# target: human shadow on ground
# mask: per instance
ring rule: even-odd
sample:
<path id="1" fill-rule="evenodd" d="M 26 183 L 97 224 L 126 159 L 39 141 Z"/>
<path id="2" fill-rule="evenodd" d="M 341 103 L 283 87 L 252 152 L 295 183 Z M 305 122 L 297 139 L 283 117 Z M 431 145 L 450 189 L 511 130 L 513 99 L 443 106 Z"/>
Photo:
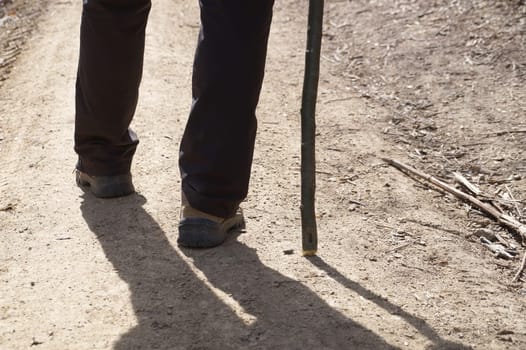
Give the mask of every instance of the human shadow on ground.
<path id="1" fill-rule="evenodd" d="M 114 349 L 339 349 L 396 349 L 378 335 L 332 308 L 304 285 L 273 270 L 261 263 L 255 251 L 232 238 L 221 247 L 208 250 L 184 250 L 184 254 L 193 259 L 194 264 L 207 278 L 209 285 L 197 276 L 170 243 L 166 234 L 155 221 L 143 208 L 146 199 L 138 194 L 113 200 L 102 200 L 85 193 L 80 209 L 90 229 L 96 236 L 107 258 L 113 265 L 120 278 L 129 285 L 133 309 L 138 323 L 116 341 Z M 214 292 L 215 288 L 221 290 L 238 304 L 244 314 L 251 315 L 252 323 L 245 320 Z"/>
<path id="2" fill-rule="evenodd" d="M 333 267 L 328 264 L 321 258 L 317 256 L 307 257 L 310 262 L 324 272 L 343 286 L 366 299 L 374 303 L 391 314 L 399 316 L 412 326 L 421 334 L 434 343 L 428 349 L 466 350 L 473 348 L 468 346 L 443 339 L 426 321 L 411 314 L 404 310 L 399 306 L 392 303 L 371 291 L 365 288 L 358 283 L 346 277 Z"/>

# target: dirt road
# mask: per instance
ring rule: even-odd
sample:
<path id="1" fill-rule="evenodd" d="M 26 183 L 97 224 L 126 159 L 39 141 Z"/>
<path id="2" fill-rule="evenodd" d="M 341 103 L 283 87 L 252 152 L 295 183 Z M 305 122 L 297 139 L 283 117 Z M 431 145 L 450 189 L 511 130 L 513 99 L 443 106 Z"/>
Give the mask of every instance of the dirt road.
<path id="1" fill-rule="evenodd" d="M 415 182 L 382 162 L 381 157 L 400 158 L 440 175 L 472 165 L 501 169 L 478 178 L 482 188 L 495 176 L 519 175 L 504 183 L 519 198 L 526 196 L 522 132 L 491 139 L 483 135 L 502 129 L 520 130 L 526 109 L 524 85 L 524 5 L 504 1 L 484 7 L 485 2 L 473 2 L 470 12 L 442 2 L 328 1 L 318 121 L 318 216 L 320 243 L 318 256 L 309 260 L 300 256 L 299 187 L 299 115 L 306 22 L 306 2 L 291 0 L 276 3 L 265 82 L 258 113 L 259 127 L 249 199 L 243 205 L 247 223 L 246 231 L 216 249 L 198 251 L 181 249 L 175 244 L 179 201 L 178 144 L 189 108 L 191 65 L 198 28 L 197 1 L 154 1 L 148 29 L 144 77 L 134 127 L 141 141 L 132 169 L 138 194 L 120 199 L 98 200 L 74 186 L 73 103 L 81 1 L 51 0 L 0 89 L 0 349 L 526 349 L 526 289 L 524 282 L 510 283 L 519 262 L 497 259 L 468 234 L 481 227 L 498 228 L 456 200 Z M 479 16 L 479 12 L 502 19 L 513 13 L 508 26 L 474 24 L 469 33 L 477 41 L 479 31 L 505 27 L 495 38 L 512 46 L 497 48 L 510 58 L 510 67 L 500 58 L 484 55 L 493 66 L 473 64 L 474 56 L 451 59 L 460 49 L 477 48 L 491 39 L 465 45 L 462 28 L 453 26 L 454 16 Z M 428 47 L 430 28 L 438 28 L 450 41 L 444 50 Z M 473 157 L 446 157 L 453 148 Z M 445 76 L 443 69 L 458 69 L 456 74 Z M 430 51 L 411 56 L 422 47 Z M 468 79 L 459 71 L 469 68 Z"/>

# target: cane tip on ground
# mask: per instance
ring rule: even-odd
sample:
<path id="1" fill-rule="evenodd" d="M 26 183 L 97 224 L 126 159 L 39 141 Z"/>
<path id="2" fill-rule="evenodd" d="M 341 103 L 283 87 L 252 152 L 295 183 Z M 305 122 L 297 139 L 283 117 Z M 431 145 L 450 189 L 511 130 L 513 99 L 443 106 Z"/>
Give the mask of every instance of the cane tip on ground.
<path id="1" fill-rule="evenodd" d="M 303 250 L 302 255 L 303 256 L 312 256 L 316 255 L 317 250 Z"/>

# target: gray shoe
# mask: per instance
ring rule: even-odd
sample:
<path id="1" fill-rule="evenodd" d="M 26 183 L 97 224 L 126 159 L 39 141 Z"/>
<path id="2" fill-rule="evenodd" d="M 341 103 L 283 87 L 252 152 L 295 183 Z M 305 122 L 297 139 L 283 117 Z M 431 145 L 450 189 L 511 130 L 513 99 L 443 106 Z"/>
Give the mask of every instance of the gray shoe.
<path id="1" fill-rule="evenodd" d="M 133 186 L 131 174 L 129 173 L 121 175 L 109 176 L 91 176 L 77 169 L 75 172 L 76 174 L 76 182 L 78 186 L 90 192 L 95 196 L 101 198 L 106 198 L 119 197 L 129 195 L 135 192 L 134 186 Z"/>
<path id="2" fill-rule="evenodd" d="M 229 232 L 245 228 L 245 223 L 242 211 L 239 208 L 232 217 L 224 219 L 207 214 L 191 207 L 183 199 L 183 204 L 181 212 L 181 218 L 178 227 L 179 234 L 177 242 L 180 246 L 191 248 L 210 248 L 222 244 L 227 238 Z"/>

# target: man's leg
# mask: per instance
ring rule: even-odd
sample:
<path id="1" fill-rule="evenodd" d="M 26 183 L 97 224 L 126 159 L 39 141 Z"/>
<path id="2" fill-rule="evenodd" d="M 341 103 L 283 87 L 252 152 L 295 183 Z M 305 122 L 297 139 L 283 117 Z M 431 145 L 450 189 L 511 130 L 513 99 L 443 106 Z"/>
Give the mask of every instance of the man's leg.
<path id="1" fill-rule="evenodd" d="M 201 0 L 201 29 L 195 56 L 193 76 L 193 104 L 181 144 L 179 162 L 182 180 L 182 189 L 190 206 L 200 211 L 222 218 L 228 218 L 234 215 L 240 202 L 247 196 L 257 123 L 255 113 L 263 79 L 268 38 L 272 15 L 273 0 Z"/>
<path id="2" fill-rule="evenodd" d="M 137 137 L 129 127 L 136 108 L 139 86 L 142 74 L 145 31 L 148 15 L 151 4 L 150 0 L 84 0 L 80 38 L 80 54 L 76 90 L 75 150 L 79 156 L 78 170 L 87 176 L 78 183 L 82 185 L 91 184 L 88 180 L 119 176 L 129 174 L 132 160 L 138 141 Z"/>

